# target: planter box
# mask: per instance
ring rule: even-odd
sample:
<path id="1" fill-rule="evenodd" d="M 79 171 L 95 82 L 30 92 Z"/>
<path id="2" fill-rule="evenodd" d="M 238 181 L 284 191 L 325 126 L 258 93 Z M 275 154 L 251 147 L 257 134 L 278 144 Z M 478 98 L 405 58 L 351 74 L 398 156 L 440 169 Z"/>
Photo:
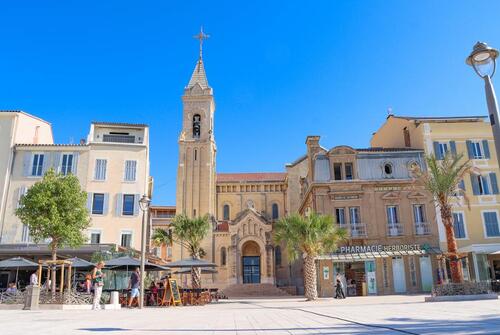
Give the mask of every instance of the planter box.
<path id="1" fill-rule="evenodd" d="M 425 302 L 436 302 L 457 301 L 461 301 L 484 300 L 491 300 L 498 299 L 498 294 L 494 293 L 489 293 L 487 294 L 465 295 L 455 295 L 441 296 L 437 296 L 425 297 Z"/>

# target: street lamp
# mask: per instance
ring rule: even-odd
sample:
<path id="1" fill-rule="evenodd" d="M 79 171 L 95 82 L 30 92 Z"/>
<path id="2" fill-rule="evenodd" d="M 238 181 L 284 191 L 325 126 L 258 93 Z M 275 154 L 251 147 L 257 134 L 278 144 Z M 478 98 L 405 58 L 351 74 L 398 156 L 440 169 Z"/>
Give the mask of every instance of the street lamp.
<path id="1" fill-rule="evenodd" d="M 146 218 L 149 207 L 151 200 L 144 194 L 139 201 L 139 205 L 143 213 L 142 224 L 141 247 L 140 271 L 140 289 L 139 304 L 139 308 L 143 308 L 144 302 L 144 295 L 145 273 L 145 269 L 146 247 Z"/>
<path id="2" fill-rule="evenodd" d="M 500 117 L 495 92 L 491 81 L 496 69 L 496 60 L 499 54 L 499 51 L 489 46 L 483 42 L 478 42 L 474 45 L 472 53 L 467 57 L 466 62 L 468 65 L 472 66 L 477 75 L 481 77 L 485 82 L 485 88 L 488 110 L 494 138 L 497 157 L 497 160 L 500 160 Z"/>

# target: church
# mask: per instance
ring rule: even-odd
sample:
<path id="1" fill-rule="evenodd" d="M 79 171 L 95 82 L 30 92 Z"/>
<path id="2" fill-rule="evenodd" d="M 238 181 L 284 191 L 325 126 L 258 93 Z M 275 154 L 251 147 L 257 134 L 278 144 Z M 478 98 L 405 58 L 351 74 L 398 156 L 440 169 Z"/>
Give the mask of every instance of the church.
<path id="1" fill-rule="evenodd" d="M 350 252 L 321 256 L 317 263 L 319 296 L 333 295 L 334 279 L 337 273 L 344 274 L 352 285 L 350 295 L 385 294 L 426 291 L 435 280 L 436 270 L 440 265 L 436 257 L 429 257 L 430 250 L 438 250 L 439 242 L 434 207 L 430 206 L 431 198 L 421 185 L 415 185 L 411 172 L 416 166 L 425 167 L 424 150 L 407 147 L 391 148 L 376 147 L 357 149 L 344 145 L 327 149 L 321 146 L 319 136 L 308 136 L 305 142 L 304 155 L 286 165 L 283 173 L 216 173 L 216 145 L 214 129 L 215 104 L 213 91 L 208 82 L 203 60 L 200 42 L 200 55 L 182 98 L 183 106 L 182 129 L 178 140 L 179 150 L 177 177 L 175 214 L 184 214 L 190 217 L 209 215 L 212 227 L 202 246 L 206 253 L 205 260 L 217 263 L 217 273 L 201 275 L 205 287 L 213 286 L 237 296 L 250 289 L 249 294 L 260 295 L 303 294 L 303 272 L 301 260 L 288 262 L 285 245 L 275 245 L 273 238 L 273 223 L 291 213 L 306 214 L 311 211 L 334 216 L 337 224 L 348 231 L 349 239 L 341 244 Z M 175 243 L 166 259 L 174 261 L 189 257 L 188 252 Z M 414 245 L 427 247 L 415 251 Z M 204 36 L 201 32 L 199 36 L 201 43 Z"/>

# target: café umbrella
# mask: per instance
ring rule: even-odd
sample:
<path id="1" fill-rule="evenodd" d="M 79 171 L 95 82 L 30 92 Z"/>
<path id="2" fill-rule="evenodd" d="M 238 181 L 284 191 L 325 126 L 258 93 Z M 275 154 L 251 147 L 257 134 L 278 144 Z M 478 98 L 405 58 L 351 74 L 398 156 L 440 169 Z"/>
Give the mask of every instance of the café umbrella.
<path id="1" fill-rule="evenodd" d="M 110 270 L 125 270 L 128 277 L 129 268 L 133 268 L 140 267 L 140 260 L 137 259 L 130 256 L 124 256 L 116 258 L 110 260 L 104 261 L 106 268 Z M 145 267 L 145 271 L 169 271 L 171 270 L 167 267 L 151 263 L 146 260 Z M 116 289 L 116 271 L 114 274 L 114 284 Z"/>
<path id="2" fill-rule="evenodd" d="M 201 269 L 201 273 L 204 274 L 214 274 L 218 272 L 216 269 L 207 267 L 202 267 Z M 175 274 L 190 274 L 191 272 L 191 268 L 180 268 L 173 273 Z"/>
<path id="3" fill-rule="evenodd" d="M 1 261 L 0 262 L 0 269 L 16 269 L 16 277 L 15 282 L 17 288 L 18 274 L 19 270 L 25 270 L 38 269 L 38 264 L 23 258 L 19 257 L 16 257 L 8 259 Z"/>

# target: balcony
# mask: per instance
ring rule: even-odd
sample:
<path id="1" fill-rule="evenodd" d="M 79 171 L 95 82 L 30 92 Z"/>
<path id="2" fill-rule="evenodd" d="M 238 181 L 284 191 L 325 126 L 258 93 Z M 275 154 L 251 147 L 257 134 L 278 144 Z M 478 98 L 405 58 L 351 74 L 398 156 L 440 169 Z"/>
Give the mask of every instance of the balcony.
<path id="1" fill-rule="evenodd" d="M 402 236 L 403 234 L 403 225 L 400 223 L 389 223 L 387 227 L 388 227 L 388 236 L 391 237 L 398 236 Z"/>
<path id="2" fill-rule="evenodd" d="M 429 235 L 431 234 L 430 223 L 426 222 L 418 222 L 416 223 L 415 224 L 415 234 L 419 236 L 425 235 Z"/>
<path id="3" fill-rule="evenodd" d="M 104 134 L 103 137 L 103 142 L 123 143 L 135 143 L 135 136 L 131 135 L 111 134 Z"/>
<path id="4" fill-rule="evenodd" d="M 341 228 L 346 229 L 348 233 L 351 238 L 363 238 L 367 237 L 367 233 L 366 224 L 362 223 L 351 223 L 347 224 L 339 224 L 339 228 Z"/>

